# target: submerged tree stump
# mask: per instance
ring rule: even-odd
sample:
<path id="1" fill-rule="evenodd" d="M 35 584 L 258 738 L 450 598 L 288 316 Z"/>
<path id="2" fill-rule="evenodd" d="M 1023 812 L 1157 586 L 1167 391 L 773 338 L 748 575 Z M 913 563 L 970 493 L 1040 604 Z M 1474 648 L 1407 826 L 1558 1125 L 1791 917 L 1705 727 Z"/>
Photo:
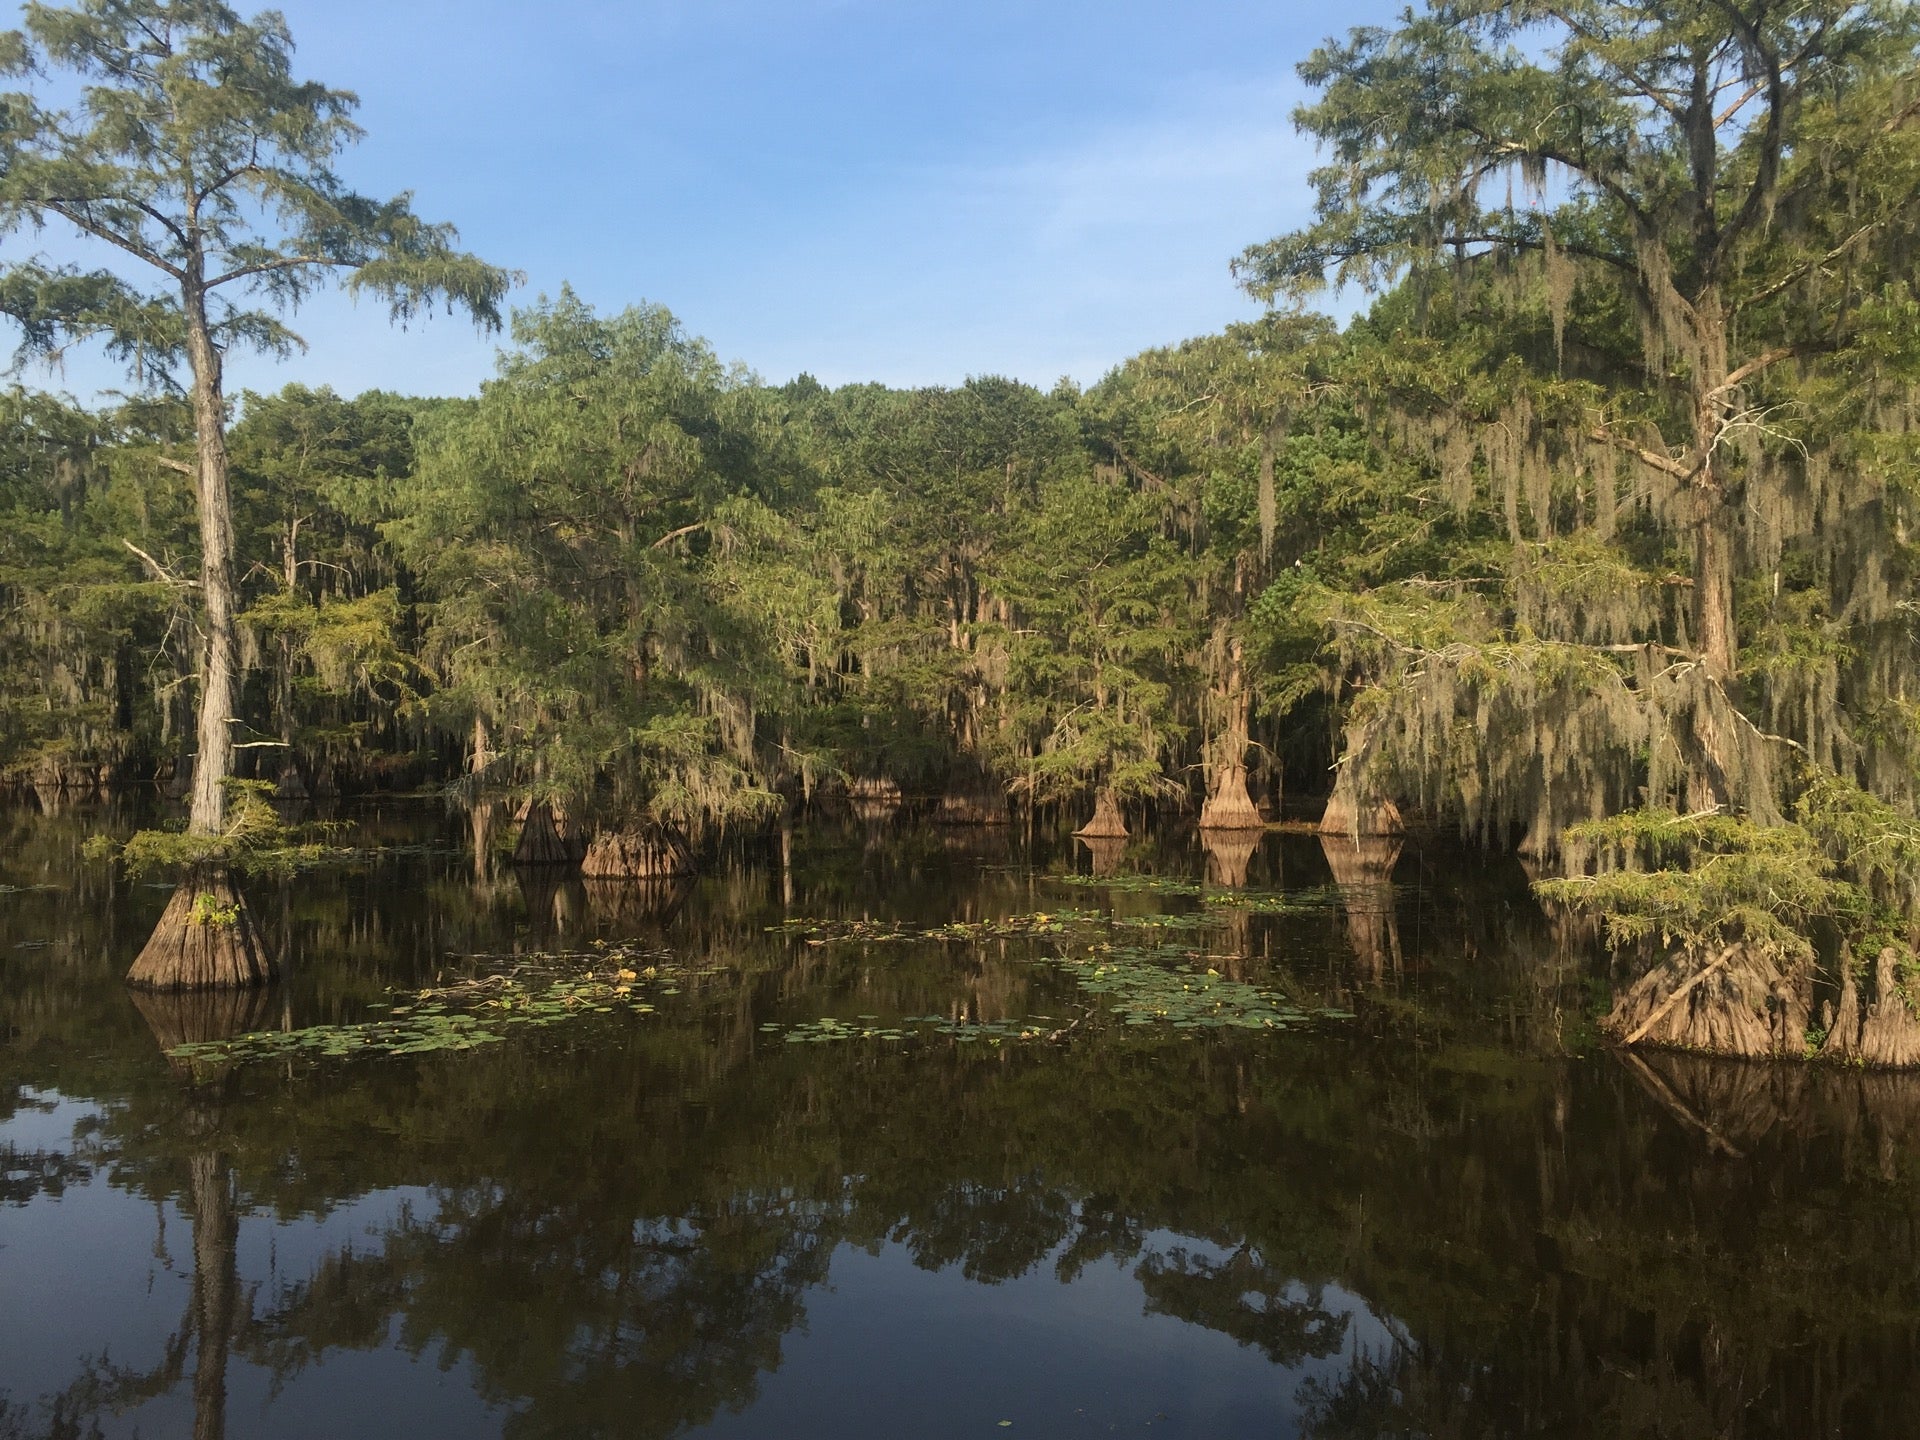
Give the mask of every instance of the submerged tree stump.
<path id="1" fill-rule="evenodd" d="M 695 868 L 691 851 L 681 838 L 661 826 L 649 826 L 637 829 L 600 831 L 586 850 L 581 866 L 583 876 L 601 879 L 655 879 L 693 875 Z"/>
<path id="2" fill-rule="evenodd" d="M 1216 773 L 1212 788 L 1202 808 L 1199 823 L 1201 829 L 1230 831 L 1265 829 L 1266 821 L 1250 797 L 1246 766 L 1236 763 L 1221 766 Z"/>
<path id="3" fill-rule="evenodd" d="M 153 933 L 126 977 L 128 985 L 159 990 L 188 990 L 245 988 L 263 985 L 276 978 L 279 969 L 260 942 L 244 900 L 226 868 L 209 866 L 190 872 L 171 898 Z"/>
<path id="4" fill-rule="evenodd" d="M 1125 839 L 1129 832 L 1115 796 L 1110 791 L 1102 790 L 1096 800 L 1094 812 L 1087 824 L 1073 833 L 1080 838 L 1091 840 Z"/>

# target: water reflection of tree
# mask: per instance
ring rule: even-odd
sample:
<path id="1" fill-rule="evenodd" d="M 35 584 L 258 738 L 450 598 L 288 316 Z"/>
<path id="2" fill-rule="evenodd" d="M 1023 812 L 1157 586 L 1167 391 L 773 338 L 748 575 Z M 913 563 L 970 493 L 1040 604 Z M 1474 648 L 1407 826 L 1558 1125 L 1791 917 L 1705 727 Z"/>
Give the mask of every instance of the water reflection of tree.
<path id="1" fill-rule="evenodd" d="M 1352 836 L 1322 833 L 1319 841 L 1339 892 L 1348 939 L 1355 957 L 1357 976 L 1362 984 L 1376 984 L 1403 969 L 1403 956 L 1392 882 L 1393 870 L 1403 850 L 1403 838 L 1396 835 Z"/>
<path id="2" fill-rule="evenodd" d="M 416 1356 L 429 1349 L 470 1361 L 484 1399 L 515 1410 L 506 1427 L 510 1436 L 669 1435 L 750 1400 L 760 1375 L 779 1367 L 782 1340 L 803 1318 L 802 1294 L 825 1280 L 834 1219 L 830 1211 L 781 1196 L 734 1196 L 722 1207 L 640 1218 L 602 1192 L 582 1195 L 576 1203 L 553 1210 L 523 1195 L 486 1185 L 436 1194 L 434 1215 L 406 1218 L 383 1235 L 378 1253 L 345 1253 L 281 1295 L 261 1318 L 251 1354 L 281 1376 L 296 1372 L 337 1348 L 369 1348 L 387 1341 L 391 1316 L 400 1318 L 399 1344 Z"/>
<path id="3" fill-rule="evenodd" d="M 1278 1365 L 1293 1366 L 1308 1358 L 1325 1358 L 1338 1352 L 1346 1338 L 1349 1317 L 1332 1313 L 1326 1306 L 1322 1287 L 1302 1286 L 1287 1256 L 1276 1266 L 1251 1244 L 1243 1244 L 1221 1259 L 1180 1246 L 1145 1257 L 1137 1273 L 1151 1313 L 1167 1314 L 1219 1332 L 1258 1349 Z"/>

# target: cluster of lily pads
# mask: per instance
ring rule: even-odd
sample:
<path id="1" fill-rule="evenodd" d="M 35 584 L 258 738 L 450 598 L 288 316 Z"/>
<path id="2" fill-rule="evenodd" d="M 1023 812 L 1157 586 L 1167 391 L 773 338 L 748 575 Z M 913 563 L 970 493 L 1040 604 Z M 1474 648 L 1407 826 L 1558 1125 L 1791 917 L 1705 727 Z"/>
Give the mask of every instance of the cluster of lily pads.
<path id="1" fill-rule="evenodd" d="M 1059 956 L 1053 963 L 1068 972 L 1085 992 L 1103 997 L 1115 1012 L 1129 1025 L 1164 1023 L 1178 1029 L 1217 1028 L 1280 1030 L 1309 1019 L 1351 1019 L 1352 1012 L 1334 1009 L 1302 1009 L 1275 992 L 1225 976 L 1202 956 L 1176 944 L 1147 947 L 1106 943 L 1091 946 L 1084 956 Z"/>
<path id="2" fill-rule="evenodd" d="M 1287 891 L 1264 891 L 1220 888 L 1174 877 L 1136 874 L 1102 877 L 1077 874 L 1049 876 L 1057 884 L 1083 888 L 1097 888 L 1119 893 L 1135 893 L 1196 898 L 1209 908 L 1268 914 L 1302 914 L 1323 910 L 1341 899 L 1338 887 L 1329 886 Z M 1138 924 L 1162 921 L 1169 917 L 1139 917 Z"/>
<path id="3" fill-rule="evenodd" d="M 788 1043 L 829 1043 L 872 1040 L 905 1041 L 923 1035 L 939 1035 L 969 1042 L 978 1041 L 996 1045 L 1009 1041 L 1030 1041 L 1062 1038 L 1072 1027 L 1053 1024 L 1052 1017 L 1035 1015 L 1016 1021 L 968 1021 L 940 1015 L 909 1016 L 892 1025 L 882 1023 L 878 1015 L 861 1015 L 854 1022 L 828 1017 L 787 1025 L 769 1021 L 758 1028 L 767 1034 L 782 1033 Z"/>
<path id="4" fill-rule="evenodd" d="M 1063 911 L 1039 912 L 975 921 L 957 921 L 928 927 L 903 921 L 793 919 L 769 928 L 770 932 L 795 936 L 814 946 L 851 942 L 874 943 L 929 940 L 968 943 L 999 938 L 1021 938 L 1064 934 L 1073 925 L 1093 922 L 1104 923 L 1108 918 L 1103 912 Z"/>
<path id="5" fill-rule="evenodd" d="M 500 1041 L 518 1029 L 541 1028 L 591 1015 L 653 1013 L 657 998 L 679 994 L 683 980 L 717 972 L 678 965 L 664 952 L 608 949 L 574 954 L 510 957 L 510 964 L 450 982 L 397 995 L 383 1018 L 351 1023 L 251 1032 L 223 1039 L 180 1044 L 167 1051 L 174 1059 L 223 1061 L 298 1058 L 340 1059 L 362 1056 L 408 1056 L 470 1049 Z M 482 963 L 506 961 L 509 957 L 470 957 Z"/>
<path id="6" fill-rule="evenodd" d="M 1035 961 L 1059 969 L 1128 1025 L 1166 1024 L 1178 1029 L 1282 1030 L 1309 1019 L 1349 1019 L 1351 1011 L 1301 1008 L 1276 991 L 1224 976 L 1203 949 L 1167 942 L 1146 946 L 1111 939 L 1116 930 L 1197 931 L 1224 923 L 1210 911 L 1120 918 L 1103 912 L 1061 911 L 1009 916 L 994 920 L 917 928 L 903 922 L 791 922 L 780 929 L 816 945 L 884 940 L 969 941 L 998 937 L 1073 937 L 1056 952 L 1037 955 Z M 983 1025 L 926 1015 L 883 1026 L 877 1017 L 861 1017 L 860 1024 L 827 1018 L 789 1027 L 762 1025 L 764 1031 L 786 1030 L 788 1040 L 813 1043 L 865 1039 L 904 1040 L 910 1035 L 905 1026 L 931 1026 L 934 1032 L 963 1039 L 1024 1040 L 1059 1038 L 1064 1032 L 1041 1017 Z"/>

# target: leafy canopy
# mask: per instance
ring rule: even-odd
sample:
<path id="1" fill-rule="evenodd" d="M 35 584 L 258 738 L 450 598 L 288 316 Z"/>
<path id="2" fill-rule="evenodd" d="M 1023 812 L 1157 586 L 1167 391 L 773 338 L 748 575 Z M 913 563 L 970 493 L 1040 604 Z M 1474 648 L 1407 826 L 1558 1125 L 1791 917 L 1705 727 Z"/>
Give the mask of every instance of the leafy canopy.
<path id="1" fill-rule="evenodd" d="M 164 277 L 181 302 L 122 277 L 121 267 L 86 270 L 27 258 L 0 270 L 0 308 L 22 327 L 25 353 L 55 354 L 74 339 L 99 337 L 146 380 L 168 380 L 187 350 L 187 321 L 204 304 L 209 336 L 217 350 L 239 344 L 284 353 L 302 343 L 276 316 L 339 272 L 350 292 L 377 295 L 403 323 L 442 299 L 492 329 L 513 276 L 455 248 L 453 227 L 420 219 L 406 194 L 382 202 L 347 189 L 333 168 L 339 154 L 360 137 L 353 94 L 293 77 L 291 37 L 281 16 L 269 11 L 247 21 L 212 0 L 86 0 L 71 8 L 27 4 L 24 30 L 0 35 L 0 72 L 38 86 L 0 95 L 0 238 L 59 220 Z M 48 98 L 55 91 L 75 91 L 65 106 Z"/>

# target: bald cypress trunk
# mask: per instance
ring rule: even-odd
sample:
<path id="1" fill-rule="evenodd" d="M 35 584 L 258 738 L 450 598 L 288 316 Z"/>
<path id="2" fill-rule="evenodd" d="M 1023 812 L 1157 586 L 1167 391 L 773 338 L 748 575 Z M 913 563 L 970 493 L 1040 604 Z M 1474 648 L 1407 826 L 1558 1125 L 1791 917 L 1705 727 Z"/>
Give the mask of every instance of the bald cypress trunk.
<path id="1" fill-rule="evenodd" d="M 201 582 L 206 640 L 201 676 L 197 753 L 193 769 L 188 834 L 206 837 L 220 836 L 226 821 L 226 781 L 231 774 L 238 658 L 233 569 L 234 537 L 231 509 L 220 352 L 210 336 L 199 256 L 194 257 L 182 282 L 196 431 L 196 494 L 202 553 Z M 213 862 L 195 868 L 183 881 L 127 976 L 129 984 L 162 990 L 238 988 L 266 984 L 278 971 L 256 935 L 243 897 L 225 863 Z"/>
<path id="2" fill-rule="evenodd" d="M 1733 606 L 1734 543 L 1731 508 L 1717 459 L 1731 399 L 1723 381 L 1730 372 L 1725 320 L 1718 295 L 1710 291 L 1695 302 L 1701 363 L 1695 379 L 1693 438 L 1697 466 L 1691 484 L 1694 575 L 1692 618 L 1695 643 L 1708 673 L 1723 684 L 1733 680 L 1738 659 Z"/>
<path id="3" fill-rule="evenodd" d="M 1251 830 L 1264 828 L 1265 823 L 1251 797 L 1248 786 L 1247 757 L 1250 747 L 1249 700 L 1244 678 L 1242 642 L 1236 638 L 1227 640 L 1216 694 L 1221 726 L 1211 747 L 1207 797 L 1203 805 L 1199 823 L 1202 830 Z"/>
<path id="4" fill-rule="evenodd" d="M 220 353 L 211 339 L 198 275 L 190 274 L 183 287 L 193 381 L 192 396 L 196 435 L 196 499 L 202 552 L 201 581 L 206 638 L 197 729 L 198 746 L 190 800 L 189 834 L 218 835 L 225 824 L 225 781 L 231 775 L 238 657 L 233 570 L 234 543 Z"/>

